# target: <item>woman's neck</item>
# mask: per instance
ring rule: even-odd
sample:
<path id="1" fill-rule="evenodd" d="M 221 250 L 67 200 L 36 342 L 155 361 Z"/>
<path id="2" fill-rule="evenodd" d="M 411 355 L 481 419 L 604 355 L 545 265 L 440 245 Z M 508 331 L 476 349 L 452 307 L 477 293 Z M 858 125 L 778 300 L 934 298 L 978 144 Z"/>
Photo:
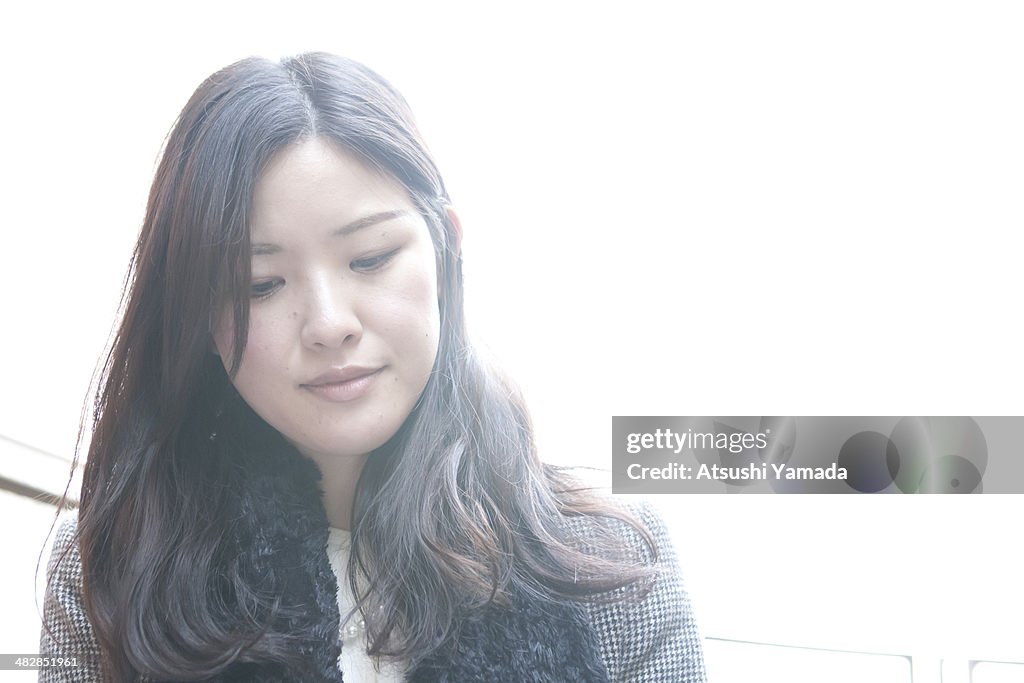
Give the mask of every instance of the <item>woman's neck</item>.
<path id="1" fill-rule="evenodd" d="M 317 464 L 322 474 L 323 501 L 329 525 L 337 528 L 351 530 L 352 503 L 354 499 L 357 483 L 367 456 L 330 456 L 303 453 Z"/>

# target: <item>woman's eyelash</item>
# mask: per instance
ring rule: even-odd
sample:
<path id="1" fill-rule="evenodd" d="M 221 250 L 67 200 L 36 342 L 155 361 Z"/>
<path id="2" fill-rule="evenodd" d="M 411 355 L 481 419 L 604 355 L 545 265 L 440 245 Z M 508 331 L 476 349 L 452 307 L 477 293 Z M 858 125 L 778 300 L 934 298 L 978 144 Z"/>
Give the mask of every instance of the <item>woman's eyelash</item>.
<path id="1" fill-rule="evenodd" d="M 252 283 L 250 290 L 250 296 L 254 299 L 262 299 L 267 297 L 274 293 L 281 284 L 280 278 L 265 281 Z"/>
<path id="2" fill-rule="evenodd" d="M 398 253 L 399 249 L 395 249 L 388 252 L 375 256 L 352 260 L 351 267 L 355 270 L 363 272 L 371 272 L 380 269 L 385 265 Z"/>

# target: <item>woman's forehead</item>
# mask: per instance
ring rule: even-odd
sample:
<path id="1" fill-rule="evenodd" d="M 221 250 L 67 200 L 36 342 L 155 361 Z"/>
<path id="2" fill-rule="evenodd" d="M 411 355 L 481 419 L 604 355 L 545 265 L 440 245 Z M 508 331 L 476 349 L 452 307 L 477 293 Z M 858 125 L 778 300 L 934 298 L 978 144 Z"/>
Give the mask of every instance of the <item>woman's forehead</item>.
<path id="1" fill-rule="evenodd" d="M 368 164 L 355 154 L 330 140 L 318 137 L 307 139 L 283 148 L 271 160 L 257 182 L 253 198 L 250 226 L 253 243 L 283 239 L 301 227 L 326 234 L 355 232 L 370 217 L 386 214 L 387 221 L 418 212 L 404 187 L 396 180 Z"/>

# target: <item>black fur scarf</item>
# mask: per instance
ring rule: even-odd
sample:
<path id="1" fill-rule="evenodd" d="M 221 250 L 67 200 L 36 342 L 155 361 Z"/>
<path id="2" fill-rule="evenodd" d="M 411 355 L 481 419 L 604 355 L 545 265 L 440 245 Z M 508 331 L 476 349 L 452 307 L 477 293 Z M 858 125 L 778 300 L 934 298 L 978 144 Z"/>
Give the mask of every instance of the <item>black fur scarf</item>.
<path id="1" fill-rule="evenodd" d="M 238 508 L 238 526 L 233 531 L 238 563 L 271 578 L 283 591 L 282 604 L 301 614 L 277 625 L 281 630 L 298 635 L 303 667 L 286 669 L 282 665 L 237 662 L 211 681 L 239 683 L 279 682 L 312 683 L 343 681 L 337 663 L 341 650 L 338 642 L 339 616 L 336 600 L 337 583 L 327 556 L 328 521 L 321 499 L 320 472 L 314 463 L 291 449 L 267 448 L 267 437 L 273 443 L 275 435 L 249 432 L 254 440 L 240 445 L 232 460 L 240 466 L 237 489 L 229 494 Z M 542 683 L 563 682 L 598 683 L 608 681 L 598 641 L 584 610 L 575 604 L 553 601 L 537 602 L 512 596 L 514 610 L 492 608 L 462 620 L 459 641 L 447 652 L 429 657 L 406 675 L 408 681 L 463 683 Z"/>

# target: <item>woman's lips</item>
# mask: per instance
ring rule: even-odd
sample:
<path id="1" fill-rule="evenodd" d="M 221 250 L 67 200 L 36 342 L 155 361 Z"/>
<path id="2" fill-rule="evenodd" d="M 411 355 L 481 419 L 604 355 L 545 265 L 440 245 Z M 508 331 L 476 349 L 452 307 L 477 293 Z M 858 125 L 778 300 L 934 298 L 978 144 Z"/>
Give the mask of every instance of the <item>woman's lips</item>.
<path id="1" fill-rule="evenodd" d="M 329 371 L 319 376 L 310 383 L 301 385 L 306 390 L 323 399 L 334 402 L 348 402 L 359 398 L 366 394 L 383 368 L 371 369 L 358 369 L 344 368 L 338 371 Z"/>

